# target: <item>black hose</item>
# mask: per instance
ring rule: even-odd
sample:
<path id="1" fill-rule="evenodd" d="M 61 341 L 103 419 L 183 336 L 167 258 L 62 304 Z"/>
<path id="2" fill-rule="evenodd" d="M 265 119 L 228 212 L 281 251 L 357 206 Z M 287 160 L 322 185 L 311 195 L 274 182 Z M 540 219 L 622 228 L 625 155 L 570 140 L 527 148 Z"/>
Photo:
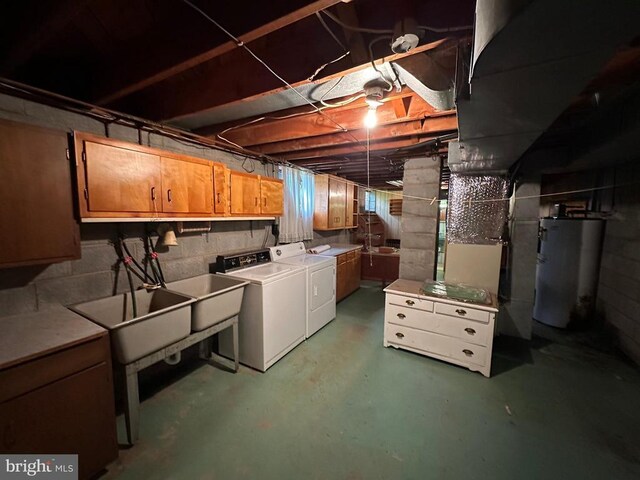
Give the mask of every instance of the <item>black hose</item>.
<path id="1" fill-rule="evenodd" d="M 144 277 L 144 279 L 141 275 L 134 271 L 132 272 L 139 278 L 144 282 L 149 281 L 153 282 L 154 280 L 146 271 L 137 261 L 133 256 L 129 250 L 126 243 L 125 243 L 123 237 L 121 240 L 124 250 L 127 255 L 131 260 L 135 266 Z"/>
<path id="2" fill-rule="evenodd" d="M 162 273 L 159 269 L 159 263 L 157 260 L 158 255 L 154 248 L 150 233 L 147 234 L 144 240 L 146 258 L 146 262 L 150 267 L 152 272 L 155 279 L 155 284 L 167 288 L 163 278 Z"/>
<path id="3" fill-rule="evenodd" d="M 160 264 L 159 257 L 153 243 L 152 239 L 150 237 L 150 241 L 152 253 L 157 265 L 157 270 L 158 268 L 159 275 L 161 282 L 161 286 L 166 289 L 166 285 L 162 269 Z M 160 236 L 157 241 L 160 242 Z"/>
<path id="4" fill-rule="evenodd" d="M 124 251 L 123 247 L 124 243 L 121 237 L 118 242 L 114 243 L 115 248 L 120 260 L 124 266 L 127 276 L 130 288 L 131 297 L 132 305 L 132 312 L 133 314 L 132 318 L 136 318 L 138 314 L 137 307 L 137 301 L 135 295 L 135 290 L 132 276 L 132 272 L 129 264 L 132 259 L 130 256 L 125 258 L 123 252 Z"/>

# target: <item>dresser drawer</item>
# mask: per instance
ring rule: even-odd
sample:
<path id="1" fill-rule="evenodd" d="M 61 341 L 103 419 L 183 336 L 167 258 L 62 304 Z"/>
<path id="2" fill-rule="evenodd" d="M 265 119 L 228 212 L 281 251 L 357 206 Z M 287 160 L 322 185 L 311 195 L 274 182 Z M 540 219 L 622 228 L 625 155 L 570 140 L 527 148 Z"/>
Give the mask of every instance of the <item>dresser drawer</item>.
<path id="1" fill-rule="evenodd" d="M 454 317 L 467 319 L 485 323 L 489 323 L 489 317 L 490 313 L 487 311 L 479 310 L 469 307 L 466 305 L 454 305 L 436 302 L 435 305 L 435 312 L 441 314 L 448 315 Z"/>
<path id="2" fill-rule="evenodd" d="M 422 351 L 423 352 L 457 360 L 462 363 L 483 366 L 486 364 L 489 357 L 488 349 L 481 346 L 469 344 L 454 338 L 438 334 L 397 325 L 389 324 L 386 330 L 386 338 L 387 342 L 392 344 Z"/>
<path id="3" fill-rule="evenodd" d="M 423 311 L 433 312 L 433 302 L 428 300 L 424 300 L 416 298 L 407 297 L 390 293 L 386 293 L 386 300 L 387 304 L 407 307 Z"/>
<path id="4" fill-rule="evenodd" d="M 389 323 L 442 334 L 448 336 L 453 336 L 466 342 L 478 345 L 486 346 L 490 337 L 491 333 L 489 325 L 465 320 L 395 305 L 387 305 L 385 309 L 385 321 Z"/>

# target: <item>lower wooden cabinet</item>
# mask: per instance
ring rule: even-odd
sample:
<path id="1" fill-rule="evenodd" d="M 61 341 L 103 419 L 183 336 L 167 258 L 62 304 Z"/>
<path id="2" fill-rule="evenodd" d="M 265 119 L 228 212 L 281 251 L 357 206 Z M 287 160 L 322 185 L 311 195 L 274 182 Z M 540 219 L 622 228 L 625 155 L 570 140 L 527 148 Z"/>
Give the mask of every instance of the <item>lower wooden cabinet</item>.
<path id="1" fill-rule="evenodd" d="M 461 366 L 482 373 L 485 377 L 490 377 L 492 349 L 497 309 L 494 301 L 491 305 L 479 305 L 462 302 L 451 299 L 427 296 L 421 293 L 422 282 L 399 279 L 386 288 L 384 336 L 383 345 L 407 350 Z"/>
<path id="2" fill-rule="evenodd" d="M 118 456 L 109 337 L 106 333 L 98 338 L 67 349 L 26 362 L 0 371 L 0 452 L 11 454 L 77 454 L 79 459 L 79 478 L 84 479 L 93 477 Z"/>
<path id="3" fill-rule="evenodd" d="M 336 290 L 336 301 L 339 301 L 357 290 L 360 286 L 361 254 L 360 250 L 356 250 L 344 253 L 337 256 Z"/>

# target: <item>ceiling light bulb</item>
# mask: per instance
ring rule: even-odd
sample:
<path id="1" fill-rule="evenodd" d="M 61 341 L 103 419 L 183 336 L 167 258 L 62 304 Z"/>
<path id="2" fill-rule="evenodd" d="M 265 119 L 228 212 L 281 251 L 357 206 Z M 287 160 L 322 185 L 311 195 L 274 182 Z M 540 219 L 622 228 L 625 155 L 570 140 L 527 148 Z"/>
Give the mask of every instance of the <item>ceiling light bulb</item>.
<path id="1" fill-rule="evenodd" d="M 369 108 L 364 118 L 364 125 L 367 129 L 371 129 L 375 127 L 377 124 L 377 120 L 376 109 L 374 108 Z"/>

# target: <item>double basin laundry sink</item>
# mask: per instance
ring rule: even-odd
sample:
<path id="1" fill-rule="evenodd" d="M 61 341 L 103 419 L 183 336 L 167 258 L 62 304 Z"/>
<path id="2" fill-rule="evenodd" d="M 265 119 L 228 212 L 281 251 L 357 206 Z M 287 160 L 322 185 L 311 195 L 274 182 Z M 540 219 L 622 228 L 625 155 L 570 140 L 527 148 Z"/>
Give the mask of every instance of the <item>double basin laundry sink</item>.
<path id="1" fill-rule="evenodd" d="M 213 274 L 207 274 L 167 284 L 167 289 L 143 290 L 136 291 L 137 316 L 133 319 L 131 293 L 128 293 L 73 305 L 70 309 L 109 330 L 113 349 L 117 361 L 122 364 L 129 364 L 187 337 L 193 332 L 201 331 L 238 314 L 241 306 L 244 289 L 247 282 Z"/>

